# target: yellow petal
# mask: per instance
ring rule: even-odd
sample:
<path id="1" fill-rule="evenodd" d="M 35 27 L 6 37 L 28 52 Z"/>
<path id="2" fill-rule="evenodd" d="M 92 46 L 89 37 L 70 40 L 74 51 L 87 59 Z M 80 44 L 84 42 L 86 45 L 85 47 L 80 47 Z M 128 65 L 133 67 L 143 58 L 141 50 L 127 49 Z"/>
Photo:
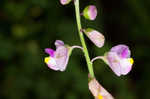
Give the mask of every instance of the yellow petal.
<path id="1" fill-rule="evenodd" d="M 134 62 L 133 58 L 129 58 L 128 60 L 132 65 Z"/>
<path id="2" fill-rule="evenodd" d="M 98 97 L 98 99 L 103 99 L 103 96 L 99 94 Z"/>
<path id="3" fill-rule="evenodd" d="M 50 58 L 51 57 L 45 57 L 44 62 L 47 63 L 49 62 Z"/>

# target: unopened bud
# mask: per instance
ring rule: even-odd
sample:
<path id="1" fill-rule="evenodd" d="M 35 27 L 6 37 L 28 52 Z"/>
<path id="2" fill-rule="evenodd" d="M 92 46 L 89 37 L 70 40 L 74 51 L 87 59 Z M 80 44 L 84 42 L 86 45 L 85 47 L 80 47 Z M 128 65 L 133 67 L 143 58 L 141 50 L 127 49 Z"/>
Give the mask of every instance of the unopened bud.
<path id="1" fill-rule="evenodd" d="M 84 32 L 87 36 L 97 47 L 101 48 L 104 44 L 105 39 L 103 35 L 104 34 L 102 34 L 99 32 L 93 29 L 89 28 L 86 29 L 82 31 L 84 31 Z"/>
<path id="2" fill-rule="evenodd" d="M 60 0 L 60 2 L 62 5 L 66 5 L 70 3 L 72 0 Z"/>
<path id="3" fill-rule="evenodd" d="M 85 7 L 83 11 L 83 15 L 86 19 L 91 20 L 95 20 L 97 15 L 97 10 L 96 6 L 92 5 L 88 5 L 90 6 Z"/>

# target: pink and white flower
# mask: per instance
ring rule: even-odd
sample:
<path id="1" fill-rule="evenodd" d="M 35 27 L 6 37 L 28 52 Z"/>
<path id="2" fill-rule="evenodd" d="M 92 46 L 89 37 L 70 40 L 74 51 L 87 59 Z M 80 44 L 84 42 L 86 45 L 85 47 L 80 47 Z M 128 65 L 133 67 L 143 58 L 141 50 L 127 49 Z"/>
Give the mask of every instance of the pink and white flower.
<path id="1" fill-rule="evenodd" d="M 45 62 L 48 66 L 49 68 L 57 71 L 59 70 L 60 71 L 64 71 L 66 68 L 68 62 L 69 56 L 69 47 L 65 45 L 64 45 L 63 41 L 59 40 L 57 40 L 55 41 L 56 51 L 50 48 L 46 48 L 45 51 L 48 55 L 49 53 L 49 56 L 47 57 L 45 57 Z"/>
<path id="2" fill-rule="evenodd" d="M 106 62 L 112 70 L 117 76 L 125 75 L 129 73 L 131 71 L 132 67 L 132 66 L 134 62 L 133 58 L 130 57 L 131 52 L 130 51 L 128 47 L 128 46 L 120 44 L 120 45 L 115 46 L 111 48 L 111 49 L 106 55 L 106 60 L 107 60 Z"/>

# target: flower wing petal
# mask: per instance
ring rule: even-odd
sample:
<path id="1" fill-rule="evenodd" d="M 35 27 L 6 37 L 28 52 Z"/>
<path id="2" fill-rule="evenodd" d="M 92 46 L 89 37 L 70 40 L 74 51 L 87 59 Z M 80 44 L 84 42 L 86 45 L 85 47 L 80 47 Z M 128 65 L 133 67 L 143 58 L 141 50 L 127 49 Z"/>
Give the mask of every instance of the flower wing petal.
<path id="1" fill-rule="evenodd" d="M 108 60 L 109 66 L 116 75 L 119 76 L 121 75 L 121 68 L 120 59 L 116 53 L 114 52 L 108 52 L 107 58 Z"/>
<path id="2" fill-rule="evenodd" d="M 122 44 L 112 47 L 110 51 L 112 52 L 116 52 L 121 58 L 129 58 L 131 53 L 128 47 L 128 46 Z"/>
<path id="3" fill-rule="evenodd" d="M 58 66 L 60 71 L 64 71 L 66 68 L 68 61 L 69 57 L 68 48 L 67 48 L 64 46 L 59 46 L 56 50 L 55 56 L 54 57 L 56 61 L 57 66 L 57 68 Z"/>

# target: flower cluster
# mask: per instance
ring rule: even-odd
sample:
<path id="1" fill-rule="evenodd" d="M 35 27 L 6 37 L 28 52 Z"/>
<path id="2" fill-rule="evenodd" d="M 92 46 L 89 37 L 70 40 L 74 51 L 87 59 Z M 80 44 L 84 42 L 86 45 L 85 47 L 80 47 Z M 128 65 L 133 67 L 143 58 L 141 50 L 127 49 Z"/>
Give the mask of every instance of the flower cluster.
<path id="1" fill-rule="evenodd" d="M 102 59 L 111 69 L 117 76 L 125 75 L 129 73 L 131 71 L 133 63 L 134 63 L 133 58 L 131 58 L 131 52 L 128 46 L 127 46 L 123 44 L 120 44 L 113 47 L 107 52 L 102 56 L 99 56 L 94 58 L 90 61 L 89 61 L 91 65 L 96 59 Z M 79 46 L 71 46 L 64 44 L 64 42 L 60 40 L 56 40 L 55 42 L 56 50 L 54 50 L 50 48 L 46 48 L 45 51 L 49 56 L 47 57 L 45 57 L 45 62 L 48 66 L 51 69 L 57 71 L 64 71 L 66 68 L 68 63 L 69 57 L 70 56 L 73 49 L 76 48 L 80 48 L 85 54 L 86 59 L 87 57 L 88 53 L 85 46 L 86 46 L 85 44 L 81 46 L 83 46 L 83 48 Z M 112 95 L 101 86 L 98 82 L 95 77 L 89 77 L 90 80 L 88 84 L 89 88 L 89 89 L 95 98 L 96 99 L 113 99 Z M 84 29 L 80 29 L 82 34 L 83 33 L 99 48 L 103 47 L 104 46 L 105 38 L 103 34 L 94 29 L 90 28 L 86 28 Z M 97 10 L 96 6 L 92 5 L 89 5 L 85 7 L 83 11 L 80 15 L 83 15 L 84 18 L 88 20 L 95 20 L 97 15 Z M 66 5 L 70 3 L 72 0 L 59 0 L 62 5 Z M 74 2 L 75 3 L 75 7 L 77 6 L 75 2 L 79 0 L 73 0 Z M 84 38 L 80 39 L 83 40 L 84 40 Z M 79 12 L 78 10 L 76 13 Z M 84 35 L 79 35 L 82 36 Z M 79 15 L 78 13 L 77 15 Z M 85 42 L 81 42 L 83 43 Z M 93 68 L 92 66 L 91 68 Z"/>

